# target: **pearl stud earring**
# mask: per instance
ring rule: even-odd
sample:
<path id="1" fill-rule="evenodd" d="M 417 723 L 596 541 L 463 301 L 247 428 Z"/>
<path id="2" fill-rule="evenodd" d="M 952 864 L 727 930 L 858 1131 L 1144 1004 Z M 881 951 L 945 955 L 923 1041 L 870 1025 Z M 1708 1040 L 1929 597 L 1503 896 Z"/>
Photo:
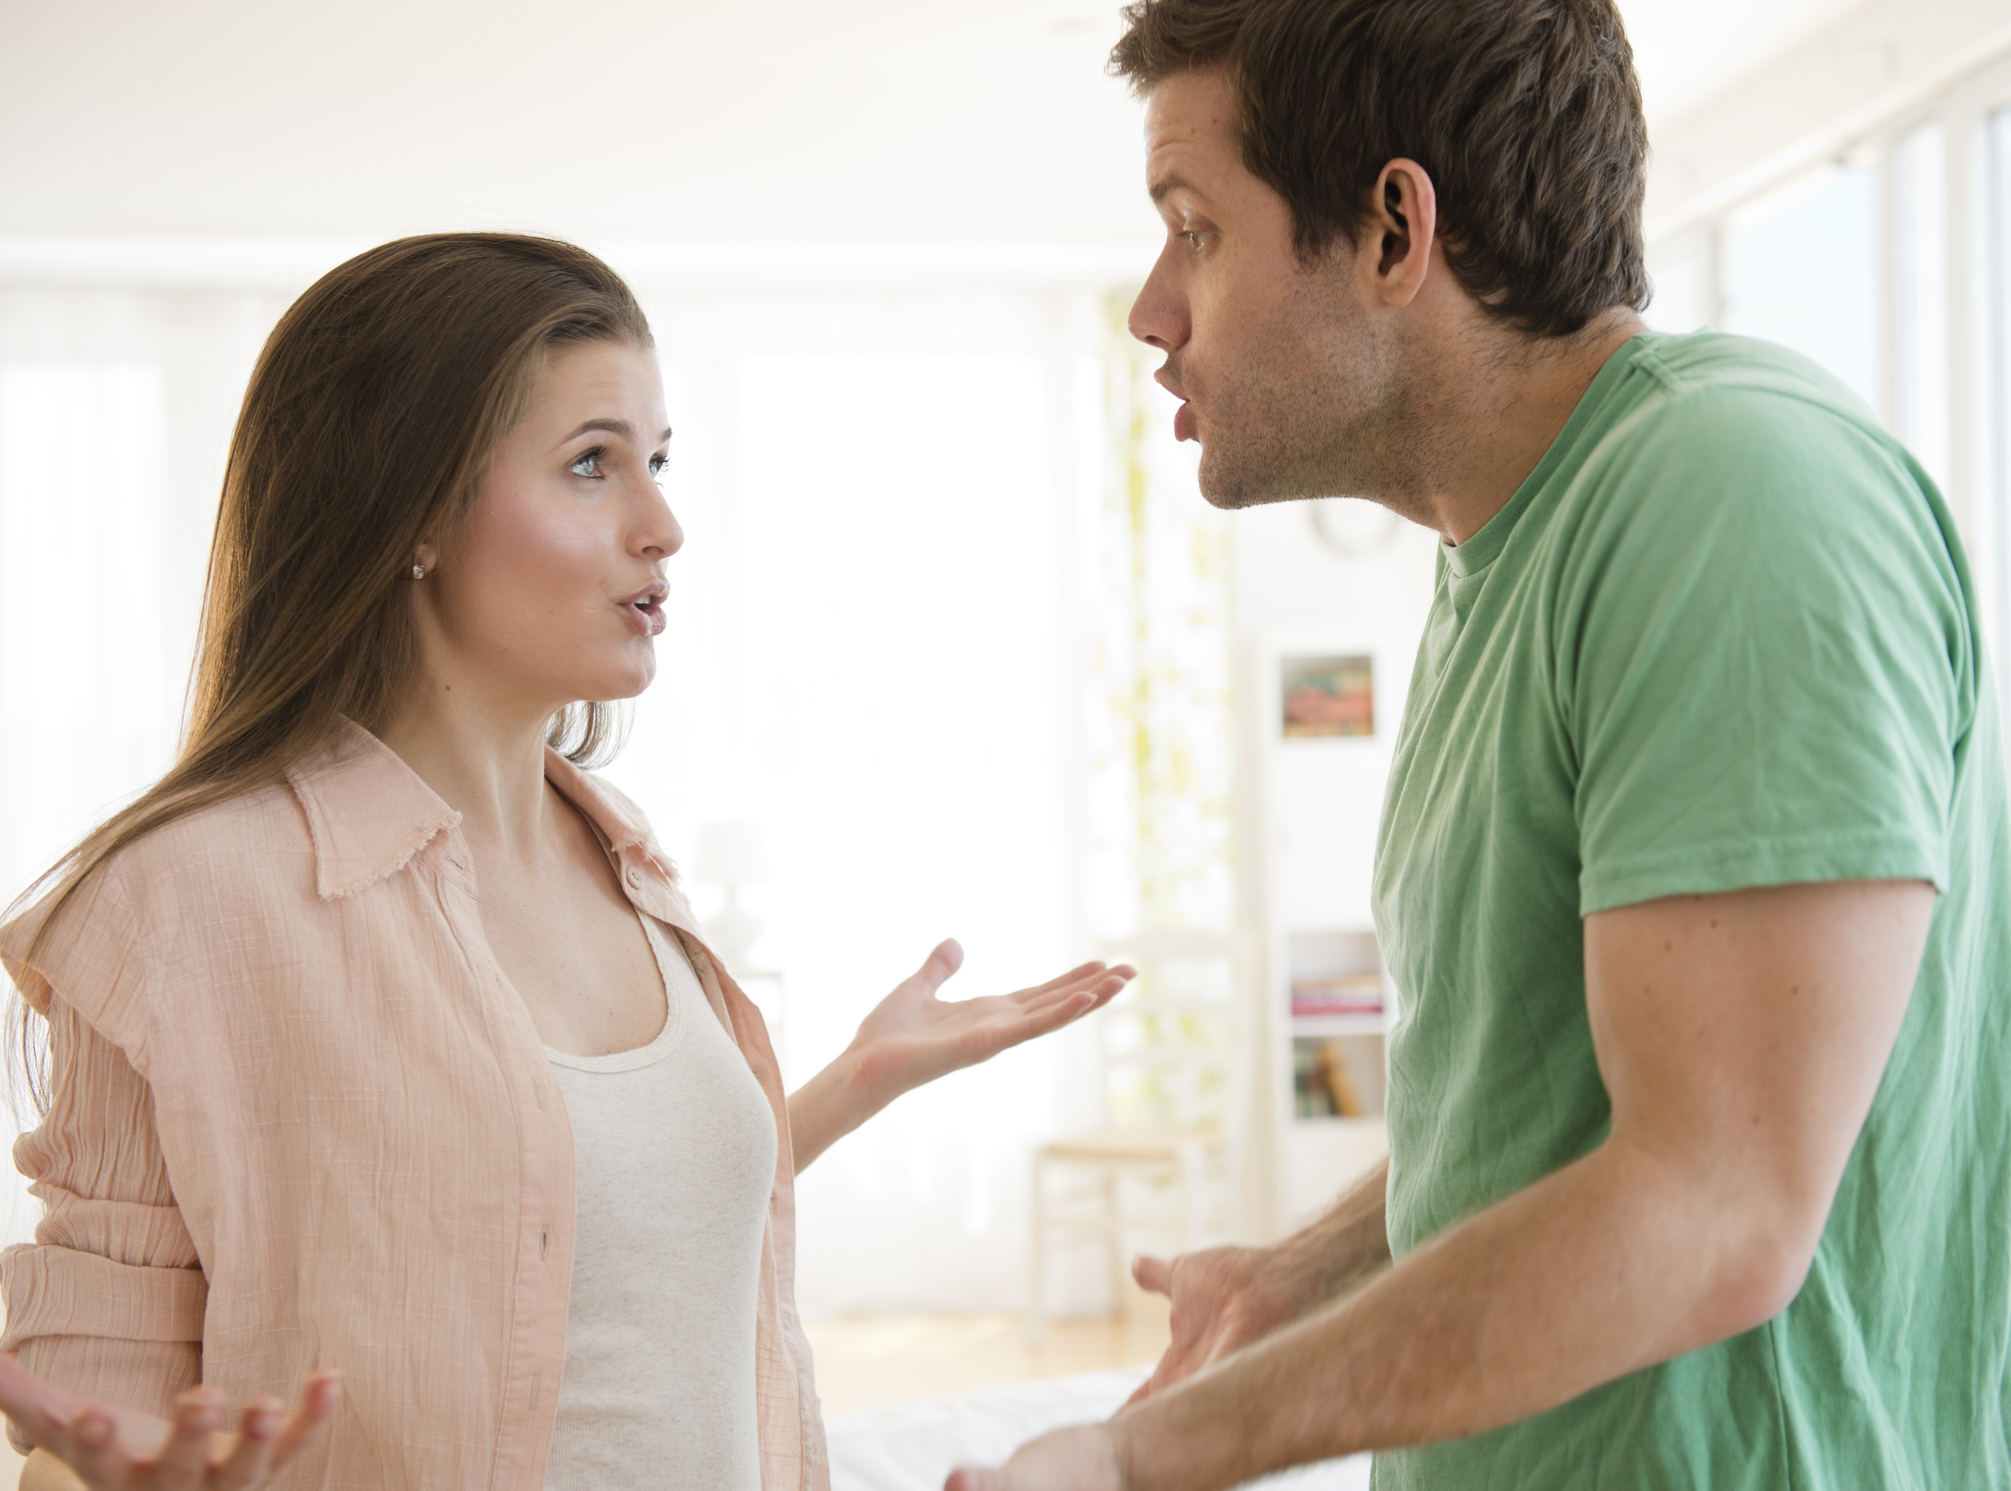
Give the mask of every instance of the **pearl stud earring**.
<path id="1" fill-rule="evenodd" d="M 412 567 L 411 572 L 411 578 L 414 580 L 424 580 L 426 572 L 424 566 L 416 562 Z"/>

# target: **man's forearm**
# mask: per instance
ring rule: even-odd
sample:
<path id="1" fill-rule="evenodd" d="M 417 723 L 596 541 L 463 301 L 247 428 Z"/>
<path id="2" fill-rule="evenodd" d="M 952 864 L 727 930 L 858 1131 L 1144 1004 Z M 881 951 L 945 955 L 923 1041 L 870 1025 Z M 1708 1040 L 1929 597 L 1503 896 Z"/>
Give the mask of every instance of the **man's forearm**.
<path id="1" fill-rule="evenodd" d="M 1390 1265 L 1386 1218 L 1388 1163 L 1386 1158 L 1341 1197 L 1327 1213 L 1266 1251 L 1264 1270 L 1269 1284 L 1283 1298 L 1301 1302 L 1294 1315 L 1314 1309 L 1361 1285 Z"/>
<path id="2" fill-rule="evenodd" d="M 1639 1155 L 1609 1146 L 1456 1227 L 1358 1288 L 1193 1380 L 1128 1409 L 1110 1423 L 1131 1485 L 1162 1491 L 1208 1491 L 1290 1465 L 1368 1449 L 1418 1444 L 1477 1433 L 1542 1412 L 1616 1376 L 1747 1329 L 1785 1305 L 1774 1279 L 1753 1279 L 1749 1242 L 1718 1227 L 1711 1199 Z M 1352 1235 L 1345 1218 L 1320 1223 L 1341 1236 Z"/>

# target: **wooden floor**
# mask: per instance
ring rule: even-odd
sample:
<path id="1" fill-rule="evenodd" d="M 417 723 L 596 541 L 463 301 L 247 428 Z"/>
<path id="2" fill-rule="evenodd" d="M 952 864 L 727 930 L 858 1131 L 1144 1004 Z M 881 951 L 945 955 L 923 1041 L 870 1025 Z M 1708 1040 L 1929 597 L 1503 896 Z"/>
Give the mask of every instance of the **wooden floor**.
<path id="1" fill-rule="evenodd" d="M 1124 1320 L 1051 1322 L 1044 1345 L 1029 1342 L 1023 1317 L 1015 1315 L 947 1316 L 864 1316 L 805 1322 L 814 1353 L 818 1389 L 826 1417 L 867 1408 L 1033 1380 L 1156 1361 L 1168 1339 L 1164 1301 L 1140 1295 Z"/>
<path id="2" fill-rule="evenodd" d="M 1127 1319 L 1053 1322 L 1044 1345 L 1031 1345 L 1021 1316 L 862 1316 L 807 1322 L 824 1413 L 828 1416 L 907 1401 L 1156 1360 L 1167 1341 L 1167 1325 L 1162 1302 L 1148 1297 L 1134 1299 Z M 0 1489 L 15 1491 L 21 1462 L 0 1438 Z"/>

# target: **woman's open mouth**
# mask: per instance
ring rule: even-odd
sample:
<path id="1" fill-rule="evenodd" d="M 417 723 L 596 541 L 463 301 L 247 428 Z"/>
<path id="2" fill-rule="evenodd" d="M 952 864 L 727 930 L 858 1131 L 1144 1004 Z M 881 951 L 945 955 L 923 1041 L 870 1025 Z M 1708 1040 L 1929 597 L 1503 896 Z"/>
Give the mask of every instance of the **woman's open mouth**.
<path id="1" fill-rule="evenodd" d="M 663 605 L 666 588 L 657 585 L 621 603 L 620 608 L 628 620 L 644 635 L 654 637 L 664 630 L 667 620 Z"/>

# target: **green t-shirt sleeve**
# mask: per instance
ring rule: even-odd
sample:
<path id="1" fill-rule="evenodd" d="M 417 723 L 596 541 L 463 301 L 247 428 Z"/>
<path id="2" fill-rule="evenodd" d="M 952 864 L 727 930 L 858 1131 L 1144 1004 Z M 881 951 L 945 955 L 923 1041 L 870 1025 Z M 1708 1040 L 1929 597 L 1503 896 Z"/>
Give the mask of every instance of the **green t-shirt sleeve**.
<path id="1" fill-rule="evenodd" d="M 1834 409 L 1785 394 L 1730 388 L 1680 394 L 1642 411 L 1633 438 L 1613 441 L 1614 461 L 1589 463 L 1578 479 L 1603 484 L 1558 576 L 1556 652 L 1560 710 L 1577 769 L 1581 915 L 1668 895 L 1867 877 L 1928 880 L 1945 890 L 1956 750 L 1973 714 L 1976 671 L 1960 568 L 1940 510 L 1895 447 Z"/>

